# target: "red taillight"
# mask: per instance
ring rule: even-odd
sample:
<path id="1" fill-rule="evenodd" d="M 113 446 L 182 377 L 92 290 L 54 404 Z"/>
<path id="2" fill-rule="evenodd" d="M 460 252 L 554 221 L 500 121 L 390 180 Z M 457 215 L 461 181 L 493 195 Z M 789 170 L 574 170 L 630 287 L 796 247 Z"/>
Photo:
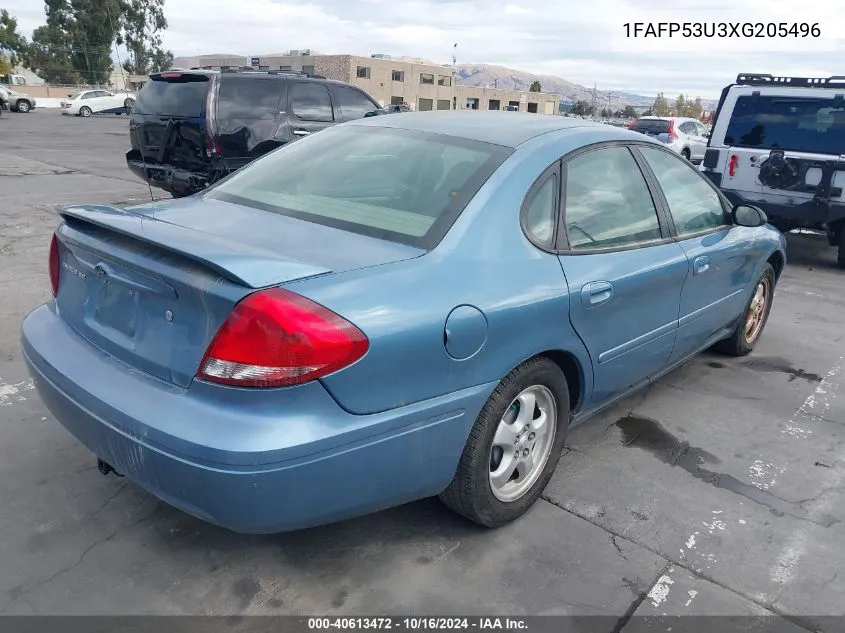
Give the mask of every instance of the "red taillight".
<path id="1" fill-rule="evenodd" d="M 677 133 L 674 128 L 674 120 L 670 118 L 669 122 L 668 133 L 670 140 L 676 140 L 679 138 Z"/>
<path id="2" fill-rule="evenodd" d="M 739 160 L 738 155 L 734 154 L 729 158 L 728 172 L 730 177 L 734 177 L 736 173 L 738 166 Z"/>
<path id="3" fill-rule="evenodd" d="M 222 151 L 218 143 L 211 136 L 207 136 L 205 146 L 206 152 L 208 157 L 210 157 L 221 154 Z"/>
<path id="4" fill-rule="evenodd" d="M 57 236 L 54 234 L 51 241 L 49 251 L 49 273 L 53 298 L 57 297 L 59 285 L 60 261 Z"/>
<path id="5" fill-rule="evenodd" d="M 213 382 L 244 387 L 274 387 L 304 383 L 332 373 L 357 361 L 367 352 L 369 344 L 365 335 L 356 327 L 333 312 L 301 296 L 282 289 L 271 289 L 250 294 L 237 304 L 212 341 L 201 363 L 197 378 Z"/>

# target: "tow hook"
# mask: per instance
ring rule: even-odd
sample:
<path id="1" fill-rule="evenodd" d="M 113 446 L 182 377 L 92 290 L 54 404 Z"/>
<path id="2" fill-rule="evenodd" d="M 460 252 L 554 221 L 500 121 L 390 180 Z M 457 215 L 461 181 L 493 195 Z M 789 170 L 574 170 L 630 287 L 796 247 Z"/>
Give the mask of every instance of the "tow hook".
<path id="1" fill-rule="evenodd" d="M 98 458 L 97 462 L 97 466 L 100 473 L 104 475 L 108 475 L 111 473 L 121 478 L 125 476 L 115 470 L 112 466 L 103 460 Z"/>

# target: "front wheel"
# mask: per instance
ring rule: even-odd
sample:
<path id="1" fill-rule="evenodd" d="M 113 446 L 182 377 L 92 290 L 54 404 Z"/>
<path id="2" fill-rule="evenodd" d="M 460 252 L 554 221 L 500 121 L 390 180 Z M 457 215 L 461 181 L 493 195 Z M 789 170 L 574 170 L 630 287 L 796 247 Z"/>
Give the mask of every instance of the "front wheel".
<path id="1" fill-rule="evenodd" d="M 690 150 L 686 148 L 682 150 L 681 155 L 685 160 L 690 161 L 691 159 L 691 155 Z"/>
<path id="2" fill-rule="evenodd" d="M 838 252 L 837 263 L 840 268 L 845 269 L 845 239 L 841 238 L 840 239 L 838 247 Z"/>
<path id="3" fill-rule="evenodd" d="M 92 111 L 90 107 L 86 106 L 82 106 L 79 110 L 79 115 L 86 118 L 91 116 L 92 115 Z"/>
<path id="4" fill-rule="evenodd" d="M 763 272 L 755 287 L 751 298 L 736 328 L 730 337 L 718 342 L 713 346 L 714 350 L 733 356 L 744 356 L 751 352 L 758 342 L 768 319 L 774 294 L 775 280 L 774 269 L 770 264 L 766 264 Z"/>
<path id="5" fill-rule="evenodd" d="M 126 98 L 124 101 L 124 107 L 127 114 L 131 114 L 131 112 L 134 106 L 135 100 L 131 98 Z"/>
<path id="6" fill-rule="evenodd" d="M 26 113 L 30 112 L 31 108 L 30 103 L 22 100 L 18 102 L 17 107 L 17 111 L 20 113 Z"/>
<path id="7" fill-rule="evenodd" d="M 522 516 L 539 498 L 558 464 L 569 423 L 569 393 L 566 379 L 560 368 L 548 358 L 539 357 L 528 361 L 511 371 L 500 383 L 482 409 L 470 433 L 453 480 L 440 497 L 449 508 L 483 526 L 492 528 L 507 524 Z"/>

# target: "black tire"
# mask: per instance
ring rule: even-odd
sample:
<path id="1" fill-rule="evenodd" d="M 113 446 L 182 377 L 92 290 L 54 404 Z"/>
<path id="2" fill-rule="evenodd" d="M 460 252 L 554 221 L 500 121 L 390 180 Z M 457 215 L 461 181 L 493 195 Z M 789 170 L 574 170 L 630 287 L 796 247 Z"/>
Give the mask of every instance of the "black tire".
<path id="1" fill-rule="evenodd" d="M 131 98 L 126 98 L 124 101 L 124 106 L 126 113 L 127 114 L 131 114 L 131 112 L 134 106 L 135 100 Z"/>
<path id="2" fill-rule="evenodd" d="M 22 100 L 17 103 L 16 110 L 20 113 L 27 113 L 31 111 L 31 105 L 28 101 Z"/>
<path id="3" fill-rule="evenodd" d="M 686 148 L 682 150 L 681 155 L 685 160 L 690 161 L 691 159 L 691 154 L 690 150 Z"/>
<path id="4" fill-rule="evenodd" d="M 766 303 L 762 310 L 762 322 L 750 338 L 746 333 L 747 321 L 754 302 L 755 293 L 753 293 L 734 331 L 731 336 L 715 344 L 713 350 L 731 356 L 744 356 L 748 354 L 755 348 L 761 337 L 770 313 L 774 295 L 775 281 L 774 269 L 770 264 L 766 264 L 762 274 L 755 286 L 755 291 L 761 284 L 765 284 Z"/>
<path id="5" fill-rule="evenodd" d="M 561 456 L 570 419 L 569 391 L 566 379 L 560 368 L 548 358 L 536 357 L 515 368 L 502 380 L 486 402 L 473 426 L 461 457 L 457 471 L 450 485 L 440 495 L 440 499 L 452 510 L 485 527 L 494 528 L 510 523 L 524 514 L 539 498 L 553 474 Z M 493 442 L 499 423 L 518 395 L 525 389 L 535 385 L 545 387 L 550 391 L 555 402 L 557 417 L 554 436 L 548 457 L 538 478 L 519 498 L 509 502 L 503 502 L 494 495 L 490 483 L 491 453 Z"/>
<path id="6" fill-rule="evenodd" d="M 845 237 L 840 237 L 837 253 L 837 263 L 840 268 L 845 269 Z"/>
<path id="7" fill-rule="evenodd" d="M 93 112 L 92 111 L 90 107 L 86 106 L 82 106 L 79 110 L 79 115 L 86 118 L 91 116 Z"/>

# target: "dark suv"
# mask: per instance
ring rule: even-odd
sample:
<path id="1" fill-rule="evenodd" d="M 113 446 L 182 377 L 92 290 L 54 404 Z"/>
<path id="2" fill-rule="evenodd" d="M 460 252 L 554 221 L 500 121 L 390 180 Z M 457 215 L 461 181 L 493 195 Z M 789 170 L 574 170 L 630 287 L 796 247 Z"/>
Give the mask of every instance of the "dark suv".
<path id="1" fill-rule="evenodd" d="M 140 92 L 131 114 L 130 131 L 131 150 L 126 154 L 127 166 L 140 178 L 179 197 L 193 194 L 275 148 L 335 124 L 363 117 L 380 106 L 366 93 L 351 85 L 317 76 L 281 71 L 246 71 L 175 70 L 151 75 L 148 82 Z"/>

